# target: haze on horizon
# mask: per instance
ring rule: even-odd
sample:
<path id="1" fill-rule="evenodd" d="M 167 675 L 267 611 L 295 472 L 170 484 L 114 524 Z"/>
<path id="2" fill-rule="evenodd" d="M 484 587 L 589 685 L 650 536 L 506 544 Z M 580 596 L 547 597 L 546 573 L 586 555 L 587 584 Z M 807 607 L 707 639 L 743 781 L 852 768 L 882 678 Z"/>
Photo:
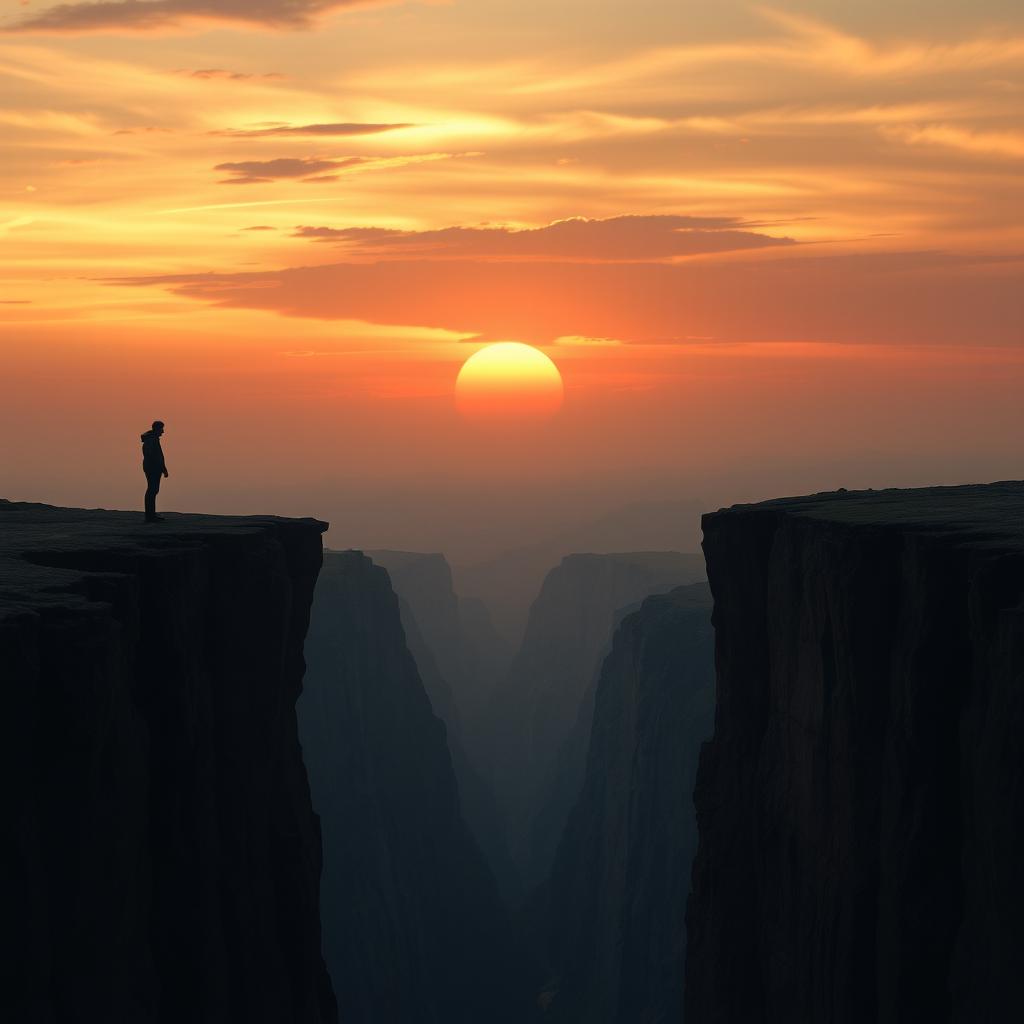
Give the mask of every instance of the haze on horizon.
<path id="1" fill-rule="evenodd" d="M 579 523 L 635 532 L 634 548 L 664 545 L 669 538 L 644 503 L 696 502 L 702 507 L 841 486 L 904 486 L 1021 477 L 1022 413 L 1024 10 L 1010 0 L 755 4 L 660 0 L 614 3 L 459 0 L 450 3 L 156 0 L 96 3 L 0 2 L 0 114 L 7 155 L 0 172 L 0 490 L 12 499 L 130 508 L 141 504 L 138 435 L 156 416 L 168 422 L 165 507 L 185 511 L 313 515 L 332 520 L 331 547 L 440 549 L 467 563 L 566 536 Z M 562 371 L 565 404 L 551 422 L 478 429 L 458 417 L 453 388 L 461 364 L 484 343 L 516 339 L 540 347 Z M 695 515 L 680 527 L 680 548 L 697 544 Z"/>

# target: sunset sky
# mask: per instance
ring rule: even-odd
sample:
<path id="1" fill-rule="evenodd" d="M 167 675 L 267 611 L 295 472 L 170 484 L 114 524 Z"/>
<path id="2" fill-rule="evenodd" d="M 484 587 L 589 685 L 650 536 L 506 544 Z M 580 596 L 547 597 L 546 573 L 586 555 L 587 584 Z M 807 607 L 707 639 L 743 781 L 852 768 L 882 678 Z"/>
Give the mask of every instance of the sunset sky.
<path id="1" fill-rule="evenodd" d="M 719 0 L 464 0 L 376 4 L 305 0 L 126 0 L 66 3 L 0 1 L 0 496 L 57 503 L 136 507 L 141 500 L 138 436 L 156 416 L 167 421 L 165 507 L 190 511 L 307 513 L 332 520 L 331 545 L 435 547 L 472 560 L 630 502 L 689 496 L 712 505 L 814 489 L 1024 477 L 1024 8 L 1018 0 L 819 0 L 765 5 Z M 458 415 L 453 392 L 461 364 L 487 342 L 520 341 L 540 347 L 562 371 L 565 403 L 552 420 L 479 426 Z"/>

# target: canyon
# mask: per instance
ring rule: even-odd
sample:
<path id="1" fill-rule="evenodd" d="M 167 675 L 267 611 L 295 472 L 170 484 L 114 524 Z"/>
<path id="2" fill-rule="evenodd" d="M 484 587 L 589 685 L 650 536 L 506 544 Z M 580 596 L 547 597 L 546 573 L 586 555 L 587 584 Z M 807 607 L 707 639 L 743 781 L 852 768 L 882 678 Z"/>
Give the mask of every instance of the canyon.
<path id="1" fill-rule="evenodd" d="M 681 1015 L 685 941 L 684 912 L 697 833 L 691 798 L 700 745 L 710 735 L 714 702 L 714 671 L 710 592 L 705 582 L 676 588 L 672 582 L 704 575 L 700 556 L 648 552 L 567 556 L 549 574 L 531 611 L 530 627 L 514 663 L 519 671 L 484 687 L 497 693 L 498 723 L 515 731 L 535 708 L 555 696 L 565 702 L 558 764 L 536 787 L 534 831 L 548 842 L 552 862 L 520 889 L 502 889 L 527 933 L 536 959 L 544 968 L 544 987 L 537 995 L 545 1021 L 579 1024 L 673 1020 Z M 398 598 L 410 648 L 426 681 L 438 659 L 419 650 L 417 615 L 447 623 L 430 631 L 431 649 L 459 635 L 450 573 L 441 556 L 374 551 L 373 560 L 386 564 Z M 511 758 L 523 761 L 522 736 L 512 731 L 504 736 Z M 485 757 L 479 763 L 484 773 L 494 765 Z"/>
<path id="2" fill-rule="evenodd" d="M 485 769 L 504 814 L 510 854 L 527 891 L 542 882 L 549 869 L 568 813 L 582 786 L 593 713 L 596 679 L 616 627 L 624 614 L 650 595 L 705 578 L 702 556 L 669 551 L 566 555 L 547 575 L 531 608 L 522 644 L 507 672 L 495 688 L 484 727 L 490 765 Z"/>
<path id="3" fill-rule="evenodd" d="M 501 641 L 481 603 L 462 598 L 440 553 L 321 551 L 321 521 L 175 515 L 147 526 L 135 514 L 0 502 L 0 668 L 8 706 L 0 722 L 3 912 L 0 916 L 0 1017 L 30 1024 L 86 1024 L 94 1020 L 220 1024 L 477 1024 L 756 1024 L 1014 1020 L 1024 1012 L 1024 804 L 1024 484 L 829 493 L 732 507 L 704 516 L 704 553 L 567 554 L 544 578 L 517 653 Z"/>

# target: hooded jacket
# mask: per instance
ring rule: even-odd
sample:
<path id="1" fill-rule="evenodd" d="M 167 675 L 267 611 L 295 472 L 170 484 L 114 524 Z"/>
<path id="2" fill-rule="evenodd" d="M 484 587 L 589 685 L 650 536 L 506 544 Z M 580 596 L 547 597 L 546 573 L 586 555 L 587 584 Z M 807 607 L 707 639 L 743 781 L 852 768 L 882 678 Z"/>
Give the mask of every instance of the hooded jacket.
<path id="1" fill-rule="evenodd" d="M 165 470 L 165 463 L 159 436 L 154 430 L 149 430 L 141 435 L 143 459 L 143 469 L 146 474 L 162 474 Z"/>

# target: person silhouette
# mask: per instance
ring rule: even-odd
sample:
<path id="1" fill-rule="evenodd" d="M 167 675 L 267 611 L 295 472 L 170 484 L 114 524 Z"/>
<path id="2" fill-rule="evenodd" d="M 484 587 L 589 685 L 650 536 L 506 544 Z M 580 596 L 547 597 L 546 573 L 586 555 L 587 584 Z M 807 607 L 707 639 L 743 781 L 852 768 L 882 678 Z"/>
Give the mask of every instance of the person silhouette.
<path id="1" fill-rule="evenodd" d="M 153 421 L 152 429 L 141 435 L 143 458 L 143 469 L 147 482 L 147 489 L 145 495 L 145 519 L 146 523 L 163 521 L 163 517 L 156 514 L 156 497 L 160 489 L 161 477 L 165 478 L 169 476 L 160 441 L 165 425 L 161 420 Z"/>

